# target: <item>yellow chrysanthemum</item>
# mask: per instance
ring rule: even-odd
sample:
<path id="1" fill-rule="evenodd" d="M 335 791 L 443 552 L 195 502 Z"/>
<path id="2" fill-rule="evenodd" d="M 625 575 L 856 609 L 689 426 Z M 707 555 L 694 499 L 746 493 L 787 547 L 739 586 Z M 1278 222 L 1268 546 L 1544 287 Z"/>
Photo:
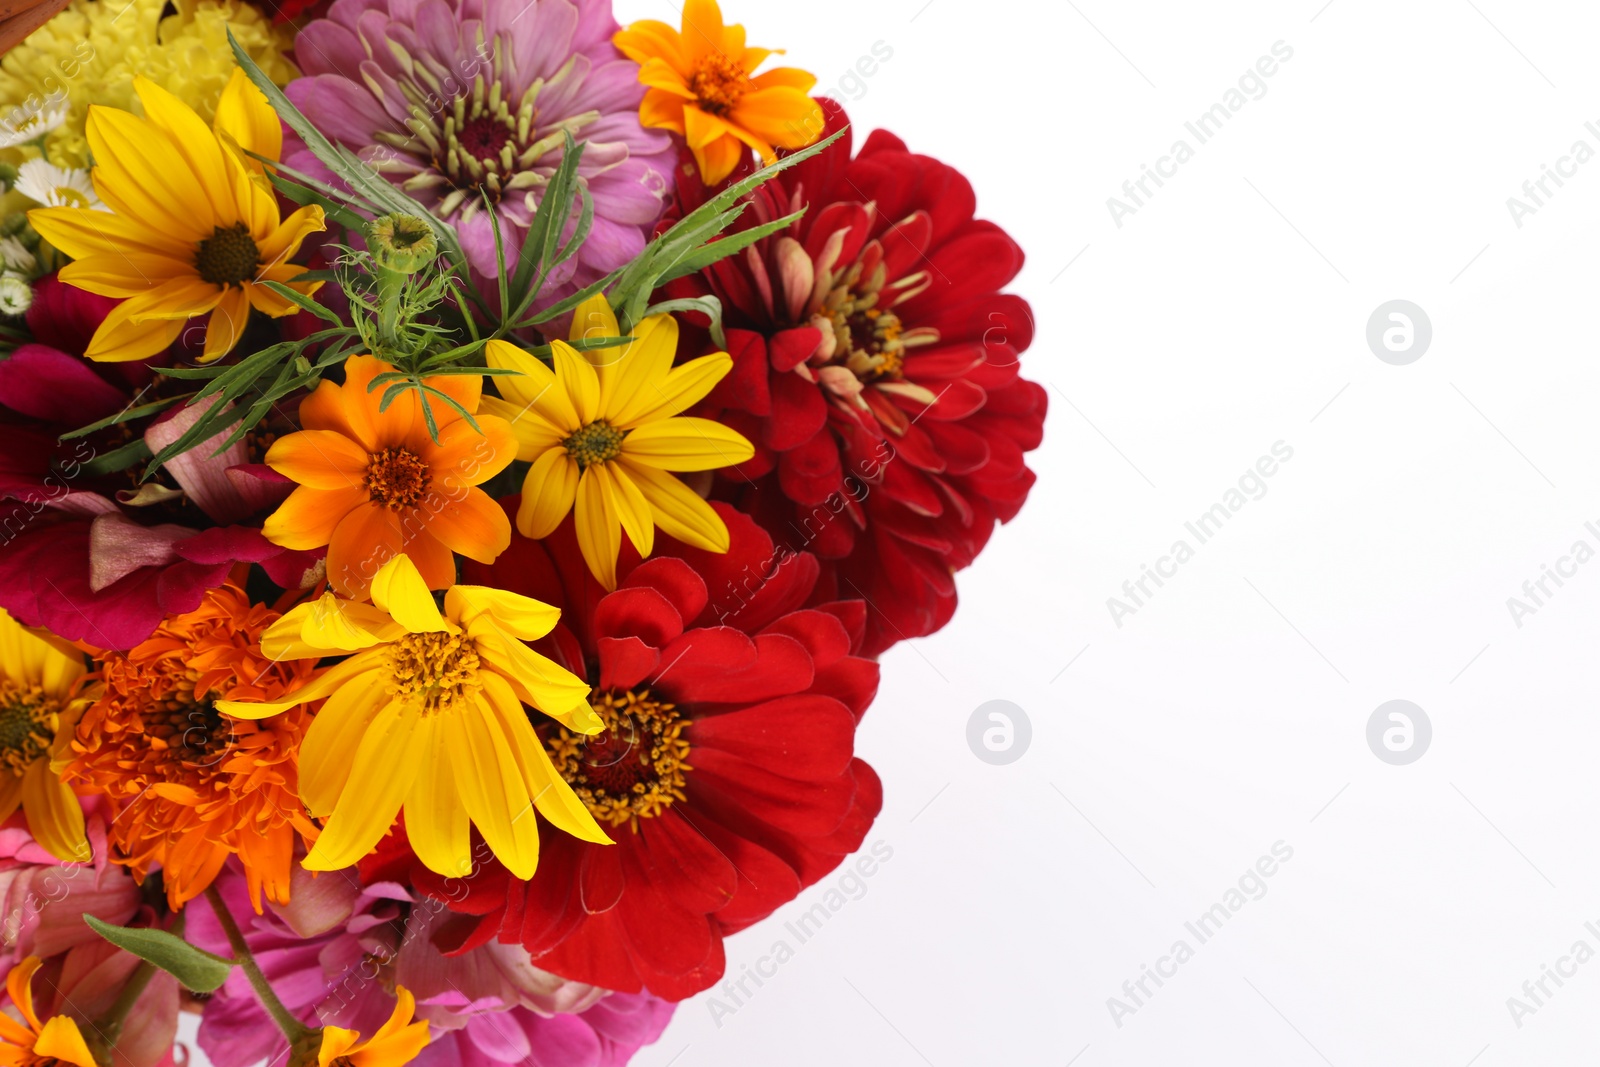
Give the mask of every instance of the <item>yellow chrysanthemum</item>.
<path id="1" fill-rule="evenodd" d="M 274 25 L 269 14 L 242 0 L 116 0 L 75 0 L 0 60 L 0 126 L 20 126 L 32 113 L 65 105 L 67 121 L 47 137 L 45 154 L 55 165 L 83 169 L 91 162 L 84 126 L 91 103 L 135 111 L 134 78 L 140 75 L 167 90 L 209 122 L 236 66 L 226 37 L 229 30 L 268 76 L 281 86 L 299 74 L 287 57 L 293 43 L 293 26 Z M 175 12 L 161 16 L 171 6 Z"/>
<path id="2" fill-rule="evenodd" d="M 401 1067 L 416 1057 L 429 1044 L 429 1025 L 426 1020 L 411 1022 L 415 1009 L 414 995 L 402 986 L 396 986 L 396 1007 L 388 1021 L 366 1041 L 361 1041 L 358 1032 L 334 1026 L 323 1027 L 318 1054 L 318 1067 Z"/>
<path id="3" fill-rule="evenodd" d="M 655 527 L 682 542 L 715 552 L 726 552 L 730 541 L 724 523 L 704 500 L 670 472 L 708 471 L 749 460 L 755 450 L 746 438 L 718 422 L 678 415 L 705 396 L 733 368 L 728 353 L 713 353 L 674 367 L 679 328 L 671 315 L 659 315 L 638 323 L 627 346 L 579 351 L 560 341 L 553 342 L 553 369 L 507 342 L 493 340 L 485 347 L 488 365 L 521 373 L 494 377 L 503 399 L 483 398 L 482 410 L 510 421 L 519 443 L 518 459 L 533 464 L 525 477 L 517 524 L 523 535 L 537 540 L 549 536 L 576 505 L 576 537 L 592 573 L 608 589 L 615 588 L 617 558 L 624 529 L 642 558 L 652 552 Z M 604 298 L 597 296 L 580 306 L 574 320 L 574 338 L 618 336 L 618 322 Z"/>
<path id="4" fill-rule="evenodd" d="M 775 51 L 747 46 L 743 25 L 725 25 L 717 0 L 684 0 L 680 31 L 656 20 L 639 20 L 613 36 L 616 48 L 641 65 L 639 81 L 649 87 L 640 105 L 641 124 L 682 134 L 697 161 L 703 181 L 712 186 L 726 179 L 752 147 L 767 164 L 775 161 L 775 148 L 796 149 L 815 143 L 825 127 L 820 106 L 808 96 L 817 79 L 805 70 L 785 67 L 754 73 Z"/>
<path id="5" fill-rule="evenodd" d="M 476 826 L 493 854 L 518 878 L 532 878 L 540 850 L 535 809 L 557 828 L 594 843 L 610 841 L 553 765 L 530 722 L 524 704 L 539 709 L 572 731 L 595 734 L 603 725 L 588 704 L 589 685 L 523 643 L 545 636 L 559 620 L 557 608 L 494 588 L 457 585 L 446 592 L 442 614 L 413 562 L 399 554 L 379 569 L 371 584 L 372 605 L 328 595 L 294 608 L 264 633 L 261 648 L 273 658 L 293 659 L 352 654 L 305 687 L 271 703 L 217 702 L 218 711 L 243 718 L 262 719 L 306 702 L 327 698 L 300 746 L 300 796 L 312 814 L 327 820 L 303 865 L 312 871 L 348 868 L 373 850 L 402 810 L 411 849 L 428 867 L 444 875 L 463 876 L 473 869 L 468 822 Z"/>
<path id="6" fill-rule="evenodd" d="M 91 108 L 87 130 L 96 163 L 93 173 L 96 190 L 111 213 L 78 207 L 42 208 L 29 212 L 28 219 L 45 239 L 75 260 L 60 271 L 62 280 L 93 293 L 123 299 L 98 328 L 84 355 L 100 361 L 140 360 L 159 354 L 176 339 L 189 318 L 210 313 L 202 359 L 212 361 L 230 352 L 242 335 L 252 307 L 275 318 L 295 313 L 298 306 L 260 283 L 282 282 L 309 296 L 321 285 L 291 281 L 305 270 L 288 262 L 306 237 L 325 228 L 322 209 L 312 204 L 281 220 L 275 193 L 243 148 L 275 160 L 281 150 L 282 127 L 263 94 L 237 69 L 217 107 L 213 129 L 177 98 L 145 78 L 134 79 L 146 118 L 99 106 Z"/>
<path id="7" fill-rule="evenodd" d="M 86 673 L 85 657 L 60 640 L 25 628 L 0 609 L 0 822 L 22 807 L 34 838 L 59 860 L 87 862 L 91 857 L 81 805 L 73 791 L 51 770 L 51 759 L 63 755 L 72 733 L 70 726 L 85 702 L 79 697 L 79 683 Z"/>

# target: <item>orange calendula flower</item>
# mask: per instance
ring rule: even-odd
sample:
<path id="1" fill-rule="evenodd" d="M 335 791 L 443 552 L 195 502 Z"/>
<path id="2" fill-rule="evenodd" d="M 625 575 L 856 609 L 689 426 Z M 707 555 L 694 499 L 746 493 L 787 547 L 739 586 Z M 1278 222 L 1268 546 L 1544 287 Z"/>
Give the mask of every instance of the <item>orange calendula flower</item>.
<path id="1" fill-rule="evenodd" d="M 4 1014 L 0 1014 L 0 1067 L 56 1067 L 60 1064 L 71 1064 L 75 1067 L 99 1067 L 75 1021 L 69 1017 L 57 1015 L 42 1023 L 37 1016 L 32 997 L 31 980 L 42 964 L 41 958 L 31 956 L 21 960 L 6 977 L 6 990 L 11 1001 L 23 1018 L 21 1023 Z"/>
<path id="2" fill-rule="evenodd" d="M 299 408 L 302 431 L 277 439 L 265 457 L 266 464 L 300 485 L 262 527 L 266 538 L 289 549 L 307 550 L 328 545 L 327 576 L 334 589 L 349 597 L 364 599 L 379 568 L 395 555 L 408 555 L 431 589 L 449 588 L 457 577 L 453 552 L 488 564 L 510 545 L 510 525 L 502 510 L 478 487 L 513 462 L 518 448 L 510 426 L 498 416 L 477 414 L 483 387 L 480 375 L 426 378 L 423 383 L 447 395 L 475 416 L 476 428 L 453 407 L 430 396 L 428 401 L 439 435 L 435 442 L 414 389 L 406 390 L 380 411 L 386 386 L 369 389 L 374 378 L 395 368 L 369 355 L 348 359 L 342 386 L 324 380 Z"/>
<path id="3" fill-rule="evenodd" d="M 401 1067 L 416 1057 L 429 1044 L 429 1024 L 424 1020 L 413 1022 L 415 1003 L 413 995 L 402 986 L 396 986 L 397 1003 L 390 1018 L 369 1040 L 361 1041 L 359 1032 L 333 1026 L 323 1027 L 321 1044 L 318 1054 L 318 1067 Z"/>
<path id="4" fill-rule="evenodd" d="M 798 149 L 814 143 L 824 130 L 822 109 L 808 95 L 817 78 L 802 70 L 782 66 L 758 75 L 754 72 L 774 51 L 747 46 L 742 25 L 725 26 L 716 0 L 685 0 L 680 31 L 656 20 L 636 21 L 613 37 L 616 48 L 641 65 L 639 80 L 649 88 L 641 104 L 640 117 L 644 126 L 671 130 L 683 136 L 694 155 L 705 183 L 714 185 L 726 179 L 742 159 L 745 145 L 756 150 L 766 163 L 775 160 L 775 148 Z"/>
<path id="5" fill-rule="evenodd" d="M 298 796 L 297 750 L 312 717 L 301 707 L 265 723 L 235 718 L 217 709 L 219 699 L 272 700 L 303 685 L 311 675 L 315 660 L 272 659 L 261 650 L 260 635 L 279 616 L 230 584 L 208 591 L 197 611 L 166 620 L 148 640 L 128 651 L 105 653 L 99 673 L 103 689 L 78 722 L 63 779 L 109 795 L 122 808 L 109 829 L 114 860 L 130 867 L 140 878 L 159 863 L 170 905 L 175 909 L 205 890 L 231 853 L 240 856 L 257 911 L 263 888 L 274 903 L 288 903 L 296 834 L 310 842 L 318 835 Z"/>
<path id="6" fill-rule="evenodd" d="M 310 296 L 321 283 L 292 281 L 305 270 L 288 262 L 308 235 L 326 228 L 322 209 L 312 204 L 281 218 L 275 193 L 245 149 L 275 160 L 281 151 L 281 124 L 264 96 L 236 69 L 209 128 L 188 105 L 146 78 L 134 78 L 144 117 L 100 105 L 90 107 L 86 130 L 95 161 L 93 181 L 107 212 L 85 207 L 49 207 L 28 212 L 33 227 L 51 244 L 75 260 L 61 270 L 61 280 L 100 295 L 122 299 L 96 331 L 85 354 L 96 361 L 128 361 L 153 357 L 174 342 L 190 318 L 210 313 L 202 359 L 210 362 L 230 352 L 242 335 L 252 308 L 276 318 L 295 313 L 298 306 L 260 283 L 273 280 Z"/>

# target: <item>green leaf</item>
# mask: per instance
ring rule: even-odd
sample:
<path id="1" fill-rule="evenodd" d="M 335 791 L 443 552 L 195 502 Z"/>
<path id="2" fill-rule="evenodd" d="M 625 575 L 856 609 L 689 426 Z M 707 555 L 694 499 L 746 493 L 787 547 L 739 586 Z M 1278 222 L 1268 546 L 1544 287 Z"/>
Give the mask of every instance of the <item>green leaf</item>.
<path id="1" fill-rule="evenodd" d="M 335 313 L 303 294 L 282 283 L 270 280 L 258 282 L 302 309 L 325 321 L 338 325 L 343 324 Z"/>
<path id="2" fill-rule="evenodd" d="M 92 477 L 124 470 L 143 460 L 151 455 L 151 450 L 141 437 L 111 451 L 98 456 L 83 465 L 81 469 L 84 475 Z"/>
<path id="3" fill-rule="evenodd" d="M 699 312 L 706 315 L 710 320 L 710 329 L 711 338 L 718 348 L 726 350 L 727 342 L 723 327 L 721 302 L 715 295 L 708 295 L 702 297 L 673 299 L 656 304 L 646 309 L 642 318 L 647 318 L 654 315 L 685 311 Z"/>
<path id="4" fill-rule="evenodd" d="M 765 237 L 783 230 L 804 216 L 803 209 L 785 217 L 705 243 L 679 259 L 657 279 L 657 286 L 698 272 L 718 261 L 738 253 Z"/>
<path id="5" fill-rule="evenodd" d="M 88 425 L 61 435 L 61 441 L 85 436 L 119 423 L 130 421 L 158 412 L 180 401 L 188 399 L 188 394 L 165 398 L 122 410 L 115 414 Z"/>
<path id="6" fill-rule="evenodd" d="M 85 913 L 84 921 L 105 940 L 173 975 L 185 989 L 198 993 L 212 993 L 223 985 L 235 965 L 233 961 L 211 954 L 164 930 L 114 926 Z"/>
<path id="7" fill-rule="evenodd" d="M 353 210 L 337 203 L 328 196 L 306 184 L 291 180 L 283 174 L 269 172 L 268 176 L 274 187 L 290 200 L 302 206 L 315 205 L 323 209 L 325 217 L 350 230 L 360 230 L 366 221 Z M 251 152 L 252 157 L 277 167 L 278 162 Z"/>

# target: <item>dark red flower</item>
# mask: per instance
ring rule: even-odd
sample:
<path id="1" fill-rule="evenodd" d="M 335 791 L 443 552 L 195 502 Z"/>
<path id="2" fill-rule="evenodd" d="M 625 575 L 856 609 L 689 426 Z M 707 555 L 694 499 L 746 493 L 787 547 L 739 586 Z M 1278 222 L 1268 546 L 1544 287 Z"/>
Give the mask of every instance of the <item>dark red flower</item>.
<path id="1" fill-rule="evenodd" d="M 807 207 L 802 221 L 668 288 L 672 296 L 716 295 L 723 303 L 734 369 L 707 400 L 706 410 L 758 443 L 753 460 L 720 473 L 715 493 L 758 517 L 778 537 L 823 559 L 825 594 L 864 598 L 871 607 L 864 652 L 874 656 L 899 639 L 931 633 L 948 621 L 957 600 L 952 573 L 971 564 L 999 522 L 1015 516 L 1035 480 L 1023 457 L 1040 443 L 1047 402 L 1043 388 L 1018 376 L 1019 356 L 1032 342 L 1033 322 L 1026 301 L 1000 291 L 1022 267 L 1023 252 L 999 226 L 974 218 L 974 190 L 958 171 L 877 130 L 852 159 L 850 135 L 756 191 L 740 227 L 754 226 Z M 709 193 L 680 167 L 677 210 L 687 213 Z M 848 123 L 842 107 L 824 99 L 829 134 Z M 703 333 L 684 331 L 691 354 L 707 346 Z"/>
<path id="2" fill-rule="evenodd" d="M 541 826 L 541 862 L 531 882 L 518 881 L 493 861 L 466 880 L 444 879 L 412 864 L 416 884 L 460 913 L 457 951 L 497 939 L 525 946 L 543 970 L 606 988 L 680 999 L 712 985 L 724 972 L 723 937 L 764 917 L 831 870 L 858 847 L 881 806 L 881 786 L 870 766 L 853 755 L 855 726 L 877 690 L 877 664 L 856 655 L 866 615 L 859 600 L 808 607 L 819 567 L 811 556 L 784 552 L 749 518 L 719 503 L 733 543 L 724 556 L 659 539 L 652 559 L 619 561 L 619 588 L 608 595 L 594 583 L 578 551 L 570 520 L 543 543 L 520 538 L 490 567 L 468 563 L 466 580 L 512 590 L 561 607 L 562 622 L 538 649 L 596 685 L 593 705 L 608 727 L 588 740 L 546 725 L 541 734 L 559 769 L 617 843 L 598 846 Z M 369 862 L 369 878 L 394 861 L 392 847 Z"/>

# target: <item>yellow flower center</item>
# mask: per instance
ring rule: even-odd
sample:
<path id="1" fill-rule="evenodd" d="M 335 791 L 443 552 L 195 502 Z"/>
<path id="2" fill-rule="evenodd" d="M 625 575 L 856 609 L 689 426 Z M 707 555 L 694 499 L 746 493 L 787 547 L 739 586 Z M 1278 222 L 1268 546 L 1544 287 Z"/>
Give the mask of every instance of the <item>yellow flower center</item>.
<path id="1" fill-rule="evenodd" d="M 426 714 L 452 711 L 477 696 L 481 688 L 479 678 L 480 658 L 465 634 L 433 633 L 405 634 L 390 646 L 390 673 L 389 692 L 407 701 L 418 703 Z"/>
<path id="2" fill-rule="evenodd" d="M 583 427 L 566 438 L 563 443 L 571 458 L 582 468 L 604 463 L 615 459 L 622 454 L 622 444 L 627 432 L 614 427 L 604 420 L 599 420 Z"/>
<path id="3" fill-rule="evenodd" d="M 9 681 L 0 681 L 0 766 L 20 777 L 31 764 L 46 752 L 54 738 L 59 722 L 60 703 L 44 695 L 39 686 L 23 687 Z"/>
<path id="4" fill-rule="evenodd" d="M 714 51 L 701 60 L 690 79 L 688 88 L 695 94 L 697 107 L 704 112 L 720 117 L 725 116 L 752 87 L 749 78 L 742 64 Z"/>
<path id="5" fill-rule="evenodd" d="M 559 727 L 545 742 L 556 767 L 597 820 L 616 825 L 652 817 L 684 798 L 685 771 L 693 769 L 687 762 L 691 745 L 682 735 L 689 723 L 670 704 L 653 699 L 647 691 L 597 695 L 590 704 L 605 726 L 599 734 L 584 736 Z"/>
<path id="6" fill-rule="evenodd" d="M 208 283 L 225 286 L 239 284 L 254 277 L 260 264 L 260 252 L 246 225 L 241 221 L 230 227 L 214 227 L 214 235 L 201 241 L 197 252 L 196 265 L 200 277 Z"/>
<path id="7" fill-rule="evenodd" d="M 431 480 L 431 470 L 427 463 L 415 453 L 402 447 L 392 447 L 376 453 L 369 454 L 368 465 L 363 484 L 374 501 L 386 507 L 396 509 L 414 506 L 427 490 Z"/>
<path id="8" fill-rule="evenodd" d="M 864 383 L 871 384 L 881 381 L 899 381 L 902 376 L 906 346 L 903 323 L 893 311 L 877 308 L 882 278 L 869 279 L 865 286 L 860 285 L 858 265 L 826 297 L 822 311 L 831 323 L 835 339 L 835 354 L 833 362 L 845 365 Z"/>

